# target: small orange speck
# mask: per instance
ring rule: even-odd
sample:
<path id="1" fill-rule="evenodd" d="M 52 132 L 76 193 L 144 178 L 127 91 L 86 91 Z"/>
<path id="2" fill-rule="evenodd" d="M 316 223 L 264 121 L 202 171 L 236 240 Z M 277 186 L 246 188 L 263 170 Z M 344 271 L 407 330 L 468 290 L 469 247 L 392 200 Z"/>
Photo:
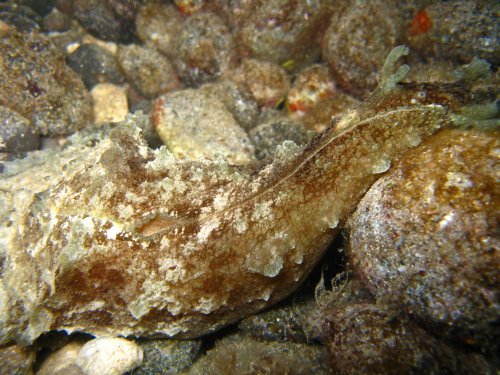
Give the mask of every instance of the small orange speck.
<path id="1" fill-rule="evenodd" d="M 431 20 L 426 11 L 424 10 L 423 10 L 418 12 L 410 23 L 408 30 L 409 34 L 414 36 L 425 33 L 426 32 L 431 28 L 432 24 Z"/>

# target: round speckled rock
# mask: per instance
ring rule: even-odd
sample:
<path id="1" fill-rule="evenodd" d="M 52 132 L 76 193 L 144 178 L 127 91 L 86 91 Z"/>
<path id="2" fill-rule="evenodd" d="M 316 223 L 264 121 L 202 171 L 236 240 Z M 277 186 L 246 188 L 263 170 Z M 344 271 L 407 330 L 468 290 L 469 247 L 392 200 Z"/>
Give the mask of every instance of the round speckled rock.
<path id="1" fill-rule="evenodd" d="M 0 152 L 10 152 L 14 153 L 34 150 L 38 148 L 40 141 L 39 135 L 27 119 L 16 112 L 0 105 Z"/>
<path id="2" fill-rule="evenodd" d="M 196 86 L 213 80 L 234 66 L 237 57 L 234 44 L 233 37 L 229 29 L 217 15 L 209 13 L 198 13 L 189 17 L 185 22 L 175 40 L 175 50 L 172 60 L 178 72 L 182 79 L 187 85 Z"/>
<path id="3" fill-rule="evenodd" d="M 323 58 L 329 65 L 336 82 L 349 93 L 357 97 L 364 98 L 377 86 L 378 74 L 383 65 L 388 54 L 396 44 L 398 30 L 397 15 L 394 11 L 394 7 L 388 6 L 383 0 L 369 0 L 367 1 L 353 1 L 344 9 L 339 11 L 333 16 L 331 23 L 324 36 L 322 54 Z"/>
<path id="4" fill-rule="evenodd" d="M 120 375 L 132 370 L 140 365 L 143 359 L 143 352 L 140 346 L 133 342 L 122 338 L 102 337 L 86 342 L 79 351 L 76 363 L 83 371 L 84 375 Z"/>
<path id="5" fill-rule="evenodd" d="M 164 56 L 152 48 L 144 47 L 134 44 L 126 46 L 120 46 L 118 53 L 118 62 L 129 82 L 143 95 L 148 98 L 153 98 L 161 94 L 180 88 L 181 84 L 173 67 L 169 60 Z"/>
<path id="6" fill-rule="evenodd" d="M 123 42 L 131 41 L 134 36 L 134 18 L 139 2 L 138 0 L 75 0 L 73 5 L 74 9 L 74 15 L 88 31 L 102 39 Z"/>
<path id="7" fill-rule="evenodd" d="M 325 352 L 322 347 L 295 343 L 265 342 L 259 341 L 252 338 L 238 335 L 229 335 L 218 341 L 215 347 L 207 352 L 205 356 L 199 359 L 189 371 L 190 375 L 249 374 L 288 374 L 293 375 L 306 374 L 324 375 L 329 374 L 325 361 Z"/>
<path id="8" fill-rule="evenodd" d="M 446 130 L 435 136 L 410 153 L 386 175 L 377 181 L 366 194 L 349 221 L 349 254 L 353 266 L 366 282 L 367 286 L 381 299 L 401 305 L 430 329 L 495 354 L 499 341 L 498 320 L 500 313 L 500 238 L 499 221 L 500 191 L 498 183 L 500 144 L 498 132 Z"/>
<path id="9" fill-rule="evenodd" d="M 139 375 L 166 374 L 177 374 L 185 370 L 190 367 L 199 353 L 201 345 L 201 340 L 176 340 L 167 339 L 163 340 L 153 340 L 141 341 L 140 345 L 144 353 L 144 359 L 141 366 L 134 370 L 133 375 Z"/>
<path id="10" fill-rule="evenodd" d="M 238 123 L 242 127 L 247 130 L 255 127 L 260 111 L 259 106 L 251 94 L 243 90 L 240 90 L 238 86 L 235 82 L 228 80 L 218 80 L 217 82 L 204 84 L 200 89 L 215 98 L 222 101 Z"/>
<path id="11" fill-rule="evenodd" d="M 83 83 L 76 73 L 66 66 L 64 58 L 48 39 L 38 33 L 21 34 L 10 28 L 0 39 L 0 49 L 2 53 L 0 57 L 0 104 L 14 110 L 29 120 L 40 134 L 52 136 L 63 134 L 70 134 L 86 125 L 91 116 L 91 103 L 90 96 Z"/>
<path id="12" fill-rule="evenodd" d="M 174 47 L 176 38 L 180 31 L 182 26 L 183 19 L 175 6 L 171 4 L 166 4 L 162 2 L 147 2 L 139 8 L 135 21 L 136 29 L 139 39 L 147 45 L 156 49 L 167 56 L 172 56 L 175 50 Z"/>
<path id="13" fill-rule="evenodd" d="M 318 103 L 333 96 L 335 92 L 335 86 L 327 66 L 323 64 L 314 64 L 304 69 L 296 76 L 292 87 L 288 93 L 287 98 L 286 105 L 289 112 L 294 113 L 300 116 L 312 108 Z"/>
<path id="14" fill-rule="evenodd" d="M 305 145 L 310 139 L 310 138 L 305 128 L 299 123 L 285 117 L 280 117 L 265 122 L 250 130 L 249 135 L 256 149 L 256 155 L 259 160 L 274 155 L 278 146 L 282 144 L 285 141 L 291 141 L 298 145 Z"/>
<path id="15" fill-rule="evenodd" d="M 121 72 L 116 59 L 109 51 L 95 44 L 83 44 L 67 57 L 67 64 L 76 72 L 81 76 L 86 86 L 90 91 L 96 84 L 105 82 L 119 84 L 124 82 L 124 78 Z"/>
<path id="16" fill-rule="evenodd" d="M 391 375 L 406 374 L 488 374 L 488 366 L 485 360 L 480 355 L 456 350 L 439 341 L 404 318 L 390 315 L 378 306 L 366 303 L 346 305 L 342 307 L 328 311 L 325 316 L 327 321 L 327 346 L 331 373 L 342 375 L 383 374 Z"/>
<path id="17" fill-rule="evenodd" d="M 285 0 L 274 0 L 270 1 L 257 1 L 253 10 L 244 22 L 239 33 L 239 46 L 243 56 L 248 56 L 280 64 L 288 62 L 294 67 L 302 66 L 306 62 L 315 61 L 320 54 L 319 31 L 325 22 L 328 14 L 324 1 L 320 0 L 307 1 Z"/>
<path id="18" fill-rule="evenodd" d="M 242 90 L 251 94 L 262 107 L 273 108 L 284 99 L 290 88 L 290 79 L 286 71 L 280 65 L 265 61 L 253 59 L 245 59 L 234 72 L 231 72 L 228 78 L 236 82 Z"/>
<path id="19" fill-rule="evenodd" d="M 416 13 L 408 28 L 408 42 L 411 47 L 428 57 L 456 59 L 460 62 L 469 62 L 475 56 L 485 59 L 494 64 L 500 64 L 500 25 L 499 21 L 500 3 L 496 1 L 486 1 L 482 2 L 473 0 L 474 1 L 465 1 L 437 2 Z"/>
<path id="20" fill-rule="evenodd" d="M 0 20 L 15 27 L 19 31 L 25 32 L 38 31 L 40 30 L 40 26 L 42 19 L 34 10 L 27 6 L 21 5 L 22 4 L 11 3 L 0 3 Z"/>
<path id="21" fill-rule="evenodd" d="M 246 164 L 254 159 L 254 150 L 248 137 L 222 102 L 200 90 L 189 89 L 164 95 L 157 100 L 152 117 L 155 126 L 160 137 L 174 155 L 179 158 L 198 159 L 202 157 L 212 159 L 222 154 L 229 161 L 235 164 Z"/>
<path id="22" fill-rule="evenodd" d="M 337 91 L 334 96 L 328 99 L 320 101 L 306 112 L 303 116 L 297 117 L 297 121 L 301 122 L 307 129 L 317 132 L 322 132 L 329 126 L 333 118 L 348 110 L 353 108 L 359 105 L 360 101 L 349 95 Z"/>
<path id="23" fill-rule="evenodd" d="M 17 3 L 31 8 L 39 14 L 39 15 L 44 16 L 48 14 L 53 9 L 55 5 L 58 0 L 13 0 Z"/>

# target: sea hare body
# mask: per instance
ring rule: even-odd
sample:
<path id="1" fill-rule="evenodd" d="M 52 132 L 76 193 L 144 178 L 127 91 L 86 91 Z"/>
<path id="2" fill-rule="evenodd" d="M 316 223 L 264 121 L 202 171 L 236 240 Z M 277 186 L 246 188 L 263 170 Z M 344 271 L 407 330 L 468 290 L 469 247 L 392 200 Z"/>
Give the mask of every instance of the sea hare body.
<path id="1" fill-rule="evenodd" d="M 232 166 L 223 161 L 178 161 L 164 148 L 150 150 L 131 117 L 100 139 L 78 135 L 59 153 L 31 155 L 29 159 L 7 164 L 0 182 L 0 199 L 3 209 L 0 218 L 0 343 L 12 341 L 29 344 L 42 333 L 51 330 L 83 331 L 94 334 L 196 336 L 210 332 L 283 299 L 299 285 L 319 259 L 345 219 L 368 188 L 403 153 L 440 128 L 449 124 L 449 112 L 457 103 L 458 90 L 420 84 L 399 84 L 388 90 L 379 90 L 357 109 L 349 112 L 303 150 L 286 143 L 278 151 L 274 162 L 257 171 Z"/>

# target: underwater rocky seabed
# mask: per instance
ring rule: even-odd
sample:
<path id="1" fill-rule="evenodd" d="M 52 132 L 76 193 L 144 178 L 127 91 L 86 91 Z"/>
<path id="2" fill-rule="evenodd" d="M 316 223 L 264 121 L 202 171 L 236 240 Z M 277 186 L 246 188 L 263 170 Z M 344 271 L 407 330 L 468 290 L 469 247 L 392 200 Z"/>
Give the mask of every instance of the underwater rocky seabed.
<path id="1" fill-rule="evenodd" d="M 312 1 L 21 0 L 0 2 L 0 333 L 0 374 L 275 374 L 495 374 L 498 370 L 500 260 L 499 191 L 500 167 L 499 123 L 500 5 L 494 1 Z"/>

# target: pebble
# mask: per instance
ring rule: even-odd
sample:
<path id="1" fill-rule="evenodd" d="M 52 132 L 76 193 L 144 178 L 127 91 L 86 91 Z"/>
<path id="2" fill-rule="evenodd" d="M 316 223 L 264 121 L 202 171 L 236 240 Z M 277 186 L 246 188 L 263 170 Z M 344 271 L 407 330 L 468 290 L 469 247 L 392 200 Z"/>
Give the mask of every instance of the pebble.
<path id="1" fill-rule="evenodd" d="M 288 111 L 300 116 L 302 115 L 313 107 L 319 102 L 333 96 L 336 90 L 327 66 L 323 64 L 315 64 L 309 66 L 303 70 L 296 76 L 292 87 L 288 93 L 286 103 Z"/>
<path id="2" fill-rule="evenodd" d="M 127 79 L 141 94 L 147 98 L 153 98 L 157 96 L 180 88 L 181 84 L 173 67 L 168 58 L 151 48 L 142 46 L 134 44 L 120 46 L 117 57 L 119 65 L 123 71 Z"/>
<path id="3" fill-rule="evenodd" d="M 320 41 L 321 29 L 326 20 L 328 12 L 324 1 L 320 0 L 309 1 L 301 0 L 272 0 L 257 3 L 244 21 L 238 34 L 238 45 L 242 55 L 272 62 L 279 65 L 287 63 L 296 68 L 317 60 L 320 54 Z"/>
<path id="4" fill-rule="evenodd" d="M 191 15 L 194 13 L 199 11 L 203 6 L 203 4 L 205 0 L 174 0 L 174 2 L 181 14 L 186 15 Z"/>
<path id="5" fill-rule="evenodd" d="M 273 108 L 283 101 L 290 88 L 290 79 L 286 71 L 280 66 L 271 62 L 253 59 L 245 59 L 234 72 L 229 73 L 227 77 L 237 83 L 241 90 L 250 93 L 255 99 L 261 107 Z"/>
<path id="6" fill-rule="evenodd" d="M 176 7 L 172 4 L 168 4 L 160 2 L 147 2 L 139 7 L 135 22 L 138 37 L 143 43 L 156 49 L 167 56 L 172 57 L 175 52 L 175 41 L 182 27 L 183 19 Z"/>
<path id="7" fill-rule="evenodd" d="M 407 29 L 408 45 L 427 57 L 442 57 L 464 63 L 470 62 L 475 55 L 494 64 L 500 64 L 500 26 L 497 18 L 500 13 L 500 2 L 482 2 L 473 0 L 468 1 L 437 2 L 421 10 L 415 14 Z"/>
<path id="8" fill-rule="evenodd" d="M 222 101 L 226 107 L 231 113 L 240 126 L 246 130 L 249 130 L 255 126 L 260 114 L 260 109 L 258 104 L 251 94 L 240 89 L 234 81 L 222 79 L 212 83 L 208 83 L 200 87 L 200 90 L 217 99 Z"/>
<path id="9" fill-rule="evenodd" d="M 75 0 L 73 4 L 74 15 L 89 32 L 102 39 L 120 42 L 131 42 L 134 36 L 134 20 L 135 14 L 140 0 L 110 0 L 106 1 L 96 0 Z"/>
<path id="10" fill-rule="evenodd" d="M 0 152 L 7 152 L 16 153 L 34 150 L 37 149 L 40 143 L 40 136 L 29 121 L 18 113 L 6 107 L 0 106 Z"/>
<path id="11" fill-rule="evenodd" d="M 35 32 L 27 34 L 21 34 L 10 28 L 0 40 L 0 49 L 2 53 L 0 57 L 0 103 L 30 120 L 36 131 L 43 135 L 53 136 L 63 134 L 70 134 L 86 125 L 91 116 L 91 98 L 79 76 L 65 64 L 63 55 L 42 35 Z"/>
<path id="12" fill-rule="evenodd" d="M 43 18 L 43 29 L 48 32 L 63 32 L 69 30 L 71 27 L 71 18 L 67 15 L 63 13 L 56 8 L 55 7 L 52 11 Z"/>
<path id="13" fill-rule="evenodd" d="M 498 132 L 445 130 L 411 152 L 371 187 L 348 222 L 349 234 L 349 254 L 353 266 L 366 282 L 367 287 L 380 299 L 400 306 L 436 333 L 482 349 L 489 353 L 496 353 L 500 337 L 496 327 L 500 313 L 500 296 L 498 208 L 500 204 L 500 191 L 498 187 L 498 157 L 500 150 Z"/>
<path id="14" fill-rule="evenodd" d="M 132 370 L 140 365 L 143 360 L 143 352 L 140 346 L 132 341 L 121 338 L 109 337 L 101 337 L 89 341 L 82 346 L 78 353 L 76 363 L 82 370 L 84 375 L 120 375 Z"/>
<path id="15" fill-rule="evenodd" d="M 198 13 L 189 17 L 183 24 L 181 29 L 175 38 L 175 49 L 172 61 L 176 67 L 178 73 L 184 82 L 189 86 L 198 86 L 204 83 L 214 80 L 235 66 L 237 55 L 232 34 L 230 30 L 220 18 L 214 14 L 208 13 Z"/>
<path id="16" fill-rule="evenodd" d="M 198 159 L 202 157 L 213 159 L 222 154 L 230 162 L 236 164 L 246 164 L 254 160 L 254 150 L 248 137 L 222 102 L 200 90 L 188 89 L 164 95 L 158 99 L 152 116 L 154 124 L 160 137 L 172 153 L 179 158 Z"/>
<path id="17" fill-rule="evenodd" d="M 334 96 L 329 99 L 323 100 L 318 103 L 307 111 L 303 116 L 297 117 L 294 116 L 297 120 L 302 123 L 305 128 L 317 132 L 323 132 L 331 123 L 333 118 L 340 115 L 344 112 L 355 107 L 360 104 L 360 101 L 349 95 L 337 91 Z"/>
<path id="18" fill-rule="evenodd" d="M 91 92 L 91 94 L 93 101 L 94 120 L 96 124 L 101 124 L 109 122 L 119 122 L 125 119 L 128 112 L 128 106 L 126 88 L 109 83 L 101 83 L 96 85 L 95 85 Z"/>
<path id="19" fill-rule="evenodd" d="M 42 22 L 41 16 L 35 12 L 31 7 L 15 3 L 8 2 L 6 3 L 0 3 L 0 19 L 6 23 L 15 27 L 19 31 L 23 32 L 40 31 L 40 26 Z"/>
<path id="20" fill-rule="evenodd" d="M 31 8 L 35 11 L 41 16 L 45 16 L 51 12 L 51 11 L 54 7 L 56 3 L 57 2 L 62 0 L 13 0 L 16 2 L 25 6 L 27 6 Z"/>
<path id="21" fill-rule="evenodd" d="M 31 374 L 31 368 L 34 358 L 33 352 L 28 349 L 24 349 L 17 345 L 8 345 L 0 347 L 0 373 L 8 375 L 23 374 Z"/>
<path id="22" fill-rule="evenodd" d="M 191 366 L 198 355 L 201 348 L 201 340 L 178 340 L 167 339 L 163 340 L 146 340 L 139 342 L 144 354 L 143 364 L 136 369 L 131 373 L 135 375 L 170 374 L 177 374 L 187 369 Z"/>
<path id="23" fill-rule="evenodd" d="M 398 34 L 397 15 L 393 9 L 397 9 L 388 5 L 383 0 L 369 0 L 361 2 L 353 1 L 344 7 L 340 7 L 332 17 L 330 25 L 324 35 L 322 53 L 323 60 L 329 65 L 336 83 L 348 93 L 362 99 L 366 98 L 370 92 L 376 88 L 378 83 L 378 72 L 382 67 L 388 54 L 396 44 Z"/>
<path id="24" fill-rule="evenodd" d="M 72 53 L 66 58 L 66 61 L 69 67 L 70 67 L 81 76 L 83 81 L 88 89 L 91 90 L 96 84 L 108 82 L 109 83 L 120 84 L 124 82 L 124 78 L 121 72 L 115 56 L 107 50 L 99 45 L 87 43 L 81 45 Z"/>
<path id="25" fill-rule="evenodd" d="M 292 303 L 289 299 L 286 303 L 268 310 L 245 318 L 239 323 L 238 328 L 243 335 L 250 336 L 258 340 L 276 341 L 283 342 L 309 343 L 309 322 L 305 319 L 314 313 L 319 308 L 313 298 L 304 299 L 297 301 L 294 298 Z"/>
<path id="26" fill-rule="evenodd" d="M 258 159 L 263 159 L 274 155 L 278 147 L 286 141 L 291 141 L 298 145 L 304 145 L 311 139 L 304 127 L 296 121 L 283 117 L 272 119 L 257 126 L 249 131 L 250 138 L 255 146 L 256 155 Z"/>
<path id="27" fill-rule="evenodd" d="M 84 341 L 79 340 L 75 340 L 68 343 L 61 348 L 48 355 L 42 363 L 36 375 L 49 375 L 80 374 L 84 374 L 83 372 L 76 364 L 79 352 L 85 343 Z"/>
<path id="28" fill-rule="evenodd" d="M 255 11 L 255 9 L 259 2 L 256 0 L 242 0 L 224 1 L 219 0 L 217 1 L 205 1 L 203 9 L 204 9 L 216 14 L 223 19 L 226 24 L 236 33 L 240 30 L 242 25 L 249 17 L 251 13 Z"/>
<path id="29" fill-rule="evenodd" d="M 330 369 L 331 373 L 342 375 L 383 374 L 462 374 L 488 374 L 488 366 L 483 357 L 475 353 L 470 353 L 449 347 L 413 324 L 406 318 L 394 316 L 375 305 L 366 303 L 359 303 L 346 305 L 329 311 L 326 315 L 329 336 L 326 341 L 328 350 Z"/>
<path id="30" fill-rule="evenodd" d="M 325 375 L 329 373 L 325 365 L 325 351 L 320 347 L 296 343 L 262 342 L 242 335 L 229 335 L 218 341 L 216 346 L 207 352 L 205 356 L 199 359 L 188 372 L 189 375 L 248 374 L 298 374 Z"/>

